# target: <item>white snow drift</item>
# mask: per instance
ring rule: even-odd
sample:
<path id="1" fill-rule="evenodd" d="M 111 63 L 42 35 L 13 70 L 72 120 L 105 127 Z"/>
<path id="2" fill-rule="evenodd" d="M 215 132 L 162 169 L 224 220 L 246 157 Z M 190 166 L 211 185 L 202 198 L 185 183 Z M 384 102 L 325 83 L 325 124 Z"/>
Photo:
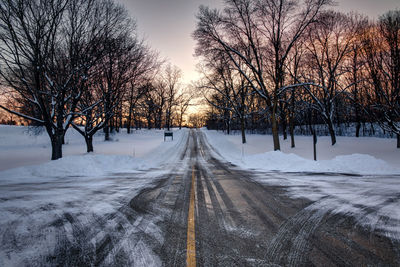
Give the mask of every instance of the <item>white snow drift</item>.
<path id="1" fill-rule="evenodd" d="M 338 137 L 338 142 L 335 146 L 331 146 L 329 137 L 319 137 L 317 145 L 317 155 L 318 161 L 312 160 L 313 156 L 312 138 L 305 136 L 296 136 L 296 148 L 290 148 L 290 140 L 281 140 L 281 151 L 273 151 L 272 137 L 268 135 L 247 135 L 248 143 L 241 145 L 241 135 L 226 135 L 221 132 L 202 130 L 207 136 L 210 143 L 225 159 L 241 167 L 270 171 L 299 172 L 331 172 L 365 174 L 400 174 L 400 149 L 396 148 L 395 139 L 372 138 Z"/>

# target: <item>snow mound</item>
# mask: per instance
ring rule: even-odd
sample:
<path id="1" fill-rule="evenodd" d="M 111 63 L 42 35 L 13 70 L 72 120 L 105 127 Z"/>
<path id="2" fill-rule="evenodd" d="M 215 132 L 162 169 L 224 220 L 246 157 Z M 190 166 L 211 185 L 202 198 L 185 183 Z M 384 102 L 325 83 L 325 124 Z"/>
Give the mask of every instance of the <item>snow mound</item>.
<path id="1" fill-rule="evenodd" d="M 22 167 L 8 170 L 1 172 L 2 177 L 11 179 L 25 177 L 40 177 L 44 178 L 57 177 L 80 176 L 102 176 L 116 171 L 121 172 L 131 172 L 139 168 L 145 168 L 146 166 L 145 162 L 140 159 L 129 156 L 117 155 L 91 155 L 78 156 L 69 156 L 53 161 L 38 165 Z"/>
<path id="2" fill-rule="evenodd" d="M 393 167 L 384 161 L 376 158 L 370 155 L 362 154 L 353 154 L 351 155 L 345 155 L 337 156 L 330 161 L 326 160 L 320 162 L 321 167 L 327 171 L 336 172 L 354 173 L 365 174 L 392 174 L 399 173 L 400 170 Z"/>
<path id="3" fill-rule="evenodd" d="M 66 138 L 68 144 L 63 147 L 64 158 L 49 162 L 49 141 L 45 133 L 27 139 L 26 127 L 0 127 L 0 150 L 4 153 L 0 153 L 0 181 L 8 183 L 18 181 L 25 182 L 33 177 L 37 181 L 46 181 L 53 178 L 70 177 L 97 177 L 117 173 L 132 173 L 142 170 L 161 167 L 161 165 L 172 161 L 176 161 L 185 144 L 188 133 L 188 129 L 174 130 L 174 141 L 163 142 L 163 130 L 138 130 L 131 134 L 121 133 L 114 136 L 115 142 L 104 142 L 101 134 L 94 139 L 95 153 L 84 154 L 80 152 L 85 149 L 83 138 L 71 130 Z M 18 161 L 16 165 L 14 161 Z"/>
<path id="4" fill-rule="evenodd" d="M 258 169 L 272 171 L 297 172 L 330 172 L 343 173 L 366 174 L 390 174 L 399 173 L 399 170 L 391 166 L 384 161 L 369 155 L 357 154 L 337 156 L 331 160 L 327 160 L 315 161 L 306 159 L 292 153 L 288 154 L 278 151 L 271 151 L 260 154 L 245 156 L 242 160 L 233 162 L 242 167 L 249 167 L 254 169 Z"/>
<path id="5" fill-rule="evenodd" d="M 308 165 L 312 165 L 307 160 L 298 156 L 294 154 L 287 154 L 280 151 L 272 151 L 264 153 L 246 156 L 243 158 L 242 163 L 238 161 L 239 165 L 243 165 L 247 166 L 251 168 L 260 169 L 274 170 L 281 171 L 285 170 L 288 171 L 299 171 L 299 169 L 303 169 Z"/>
<path id="6" fill-rule="evenodd" d="M 377 175 L 400 174 L 400 170 L 399 166 L 394 166 L 389 164 L 385 161 L 377 158 L 371 155 L 358 153 L 347 155 L 338 155 L 331 159 L 327 160 L 321 160 L 315 161 L 311 159 L 307 159 L 294 153 L 287 153 L 279 151 L 269 151 L 258 153 L 252 152 L 259 150 L 260 144 L 264 147 L 269 147 L 265 144 L 255 143 L 242 145 L 234 142 L 225 135 L 214 131 L 202 130 L 208 138 L 207 139 L 210 144 L 216 151 L 215 156 L 220 157 L 234 164 L 244 168 L 256 169 L 266 171 L 295 172 L 310 172 L 327 173 L 325 172 L 340 173 Z M 241 138 L 238 135 L 236 139 Z M 251 139 L 252 135 L 247 138 Z"/>

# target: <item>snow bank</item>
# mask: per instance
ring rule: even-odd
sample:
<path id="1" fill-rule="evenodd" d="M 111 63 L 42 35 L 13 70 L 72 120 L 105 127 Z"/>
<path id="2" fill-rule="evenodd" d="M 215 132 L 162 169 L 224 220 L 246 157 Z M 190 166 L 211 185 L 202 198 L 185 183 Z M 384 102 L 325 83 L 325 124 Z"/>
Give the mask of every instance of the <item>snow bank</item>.
<path id="1" fill-rule="evenodd" d="M 357 152 L 357 145 L 363 147 L 359 150 L 370 152 L 367 154 L 354 153 L 345 155 L 350 152 L 347 146 L 337 146 L 329 148 L 327 139 L 322 139 L 318 141 L 318 147 L 321 148 L 334 150 L 335 155 L 330 152 L 318 151 L 317 156 L 325 159 L 316 161 L 299 156 L 306 153 L 305 147 L 309 148 L 308 153 L 312 155 L 312 142 L 310 137 L 307 146 L 305 143 L 306 139 L 302 138 L 299 143 L 299 149 L 289 149 L 284 146 L 282 150 L 287 151 L 293 151 L 293 153 L 287 153 L 279 151 L 272 151 L 272 139 L 270 136 L 248 135 L 248 144 L 241 145 L 239 135 L 228 136 L 215 131 L 202 130 L 207 135 L 209 143 L 214 147 L 223 158 L 241 167 L 255 169 L 270 171 L 295 172 L 330 172 L 343 173 L 366 174 L 400 174 L 400 161 L 398 165 L 394 164 L 400 160 L 400 151 L 389 152 L 387 156 L 393 162 L 391 164 L 374 156 L 377 150 L 380 154 L 384 154 L 376 148 L 376 143 L 370 143 L 368 150 L 367 143 L 361 138 L 357 139 L 350 137 L 343 137 L 340 139 L 352 139 L 353 145 Z M 391 141 L 390 139 L 384 139 L 387 143 Z"/>
<path id="2" fill-rule="evenodd" d="M 136 159 L 130 156 L 114 155 L 83 155 L 81 156 L 67 156 L 61 159 L 37 165 L 21 167 L 0 172 L 0 177 L 8 178 L 11 181 L 15 181 L 16 178 L 46 178 L 50 179 L 56 177 L 67 177 L 94 176 L 92 177 L 101 176 L 115 171 L 126 172 L 131 171 L 135 169 L 147 167 L 144 161 L 140 159 Z"/>
<path id="3" fill-rule="evenodd" d="M 26 127 L 0 125 L 0 171 L 8 169 L 30 165 L 35 165 L 49 162 L 51 157 L 51 147 L 49 138 L 46 132 L 42 132 L 36 135 Z M 125 129 L 122 129 L 121 133 L 117 134 L 111 136 L 111 141 L 104 142 L 104 133 L 98 132 L 94 137 L 94 155 L 119 155 L 137 157 L 142 157 L 163 144 L 163 130 L 133 130 L 132 134 L 127 134 Z M 66 144 L 63 147 L 63 157 L 74 156 L 86 156 L 86 146 L 83 137 L 73 129 L 69 129 L 65 137 Z M 180 131 L 174 131 L 175 139 L 179 141 Z"/>
<path id="4" fill-rule="evenodd" d="M 382 160 L 377 159 L 374 157 L 369 155 L 357 154 L 338 156 L 331 160 L 322 160 L 316 162 L 312 160 L 305 159 L 293 153 L 288 154 L 278 151 L 273 151 L 255 155 L 246 156 L 236 163 L 242 167 L 246 166 L 254 169 L 271 170 L 290 172 L 325 172 L 344 173 L 367 174 L 389 174 L 400 173 L 400 170 L 391 166 Z"/>
<path id="5" fill-rule="evenodd" d="M 18 179 L 24 180 L 33 178 L 37 182 L 39 177 L 43 180 L 61 177 L 73 177 L 90 176 L 95 177 L 107 175 L 113 173 L 125 173 L 134 172 L 139 169 L 148 169 L 157 167 L 171 159 L 174 154 L 181 148 L 188 130 L 174 131 L 174 142 L 163 142 L 163 130 L 138 130 L 129 135 L 125 131 L 113 136 L 112 141 L 104 142 L 101 134 L 96 136 L 94 142 L 95 153 L 82 153 L 86 148 L 82 137 L 73 130 L 68 131 L 66 138 L 66 144 L 63 148 L 65 157 L 50 162 L 48 153 L 42 154 L 43 149 L 47 152 L 52 150 L 45 132 L 37 136 L 29 134 L 26 127 L 0 126 L 0 168 L 6 171 L 0 171 L 0 180 L 4 183 L 8 181 L 14 182 Z M 23 166 L 16 168 L 11 168 L 15 166 Z"/>

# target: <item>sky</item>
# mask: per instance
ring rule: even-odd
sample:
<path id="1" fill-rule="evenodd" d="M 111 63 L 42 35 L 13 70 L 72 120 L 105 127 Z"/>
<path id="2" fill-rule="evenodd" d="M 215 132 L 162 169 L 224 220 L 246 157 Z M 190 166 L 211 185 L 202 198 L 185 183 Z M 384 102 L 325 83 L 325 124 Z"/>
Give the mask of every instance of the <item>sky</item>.
<path id="1" fill-rule="evenodd" d="M 125 5 L 129 12 L 136 20 L 138 28 L 139 34 L 145 38 L 151 47 L 159 51 L 161 57 L 167 59 L 174 65 L 178 66 L 183 72 L 183 82 L 188 83 L 198 77 L 195 66 L 198 61 L 194 56 L 195 41 L 192 39 L 191 35 L 196 26 L 196 14 L 200 5 L 205 5 L 210 7 L 219 8 L 222 6 L 223 0 L 117 0 L 121 3 Z M 400 9 L 400 0 L 337 0 L 338 6 L 336 8 L 344 12 L 356 11 L 375 19 L 380 15 L 389 10 L 396 9 Z"/>
<path id="2" fill-rule="evenodd" d="M 196 62 L 194 55 L 195 42 L 192 38 L 191 35 L 195 28 L 196 24 L 196 20 L 195 16 L 200 5 L 204 5 L 215 8 L 221 6 L 222 0 L 117 0 L 125 5 L 129 12 L 136 20 L 139 33 L 145 37 L 150 46 L 160 52 L 160 56 L 168 60 L 174 65 L 178 66 L 183 72 L 183 81 L 187 83 L 198 78 L 195 69 Z"/>

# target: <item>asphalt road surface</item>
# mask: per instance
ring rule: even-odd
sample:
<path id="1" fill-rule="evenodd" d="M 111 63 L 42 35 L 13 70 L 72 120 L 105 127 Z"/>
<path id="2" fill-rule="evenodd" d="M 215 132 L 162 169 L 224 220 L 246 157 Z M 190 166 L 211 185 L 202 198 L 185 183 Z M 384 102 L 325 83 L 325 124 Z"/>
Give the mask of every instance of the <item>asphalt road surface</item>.
<path id="1" fill-rule="evenodd" d="M 273 177 L 274 173 L 260 173 L 242 170 L 213 156 L 212 150 L 201 131 L 191 130 L 183 150 L 177 162 L 152 184 L 121 206 L 104 217 L 98 217 L 80 214 L 65 213 L 41 230 L 44 242 L 52 236 L 51 241 L 56 243 L 56 248 L 48 248 L 49 252 L 27 265 L 42 266 L 239 266 L 400 266 L 400 245 L 398 241 L 387 238 L 383 233 L 358 225 L 354 218 L 340 214 L 334 214 L 309 200 L 289 197 L 285 186 L 270 186 L 253 181 L 256 174 Z M 8 242 L 2 245 L 18 251 L 20 244 L 11 224 L 2 238 Z M 118 178 L 113 178 L 114 183 L 104 189 L 111 194 L 117 192 L 118 188 L 129 182 L 120 173 Z M 157 170 L 149 170 L 146 175 L 161 175 Z M 85 206 L 85 201 L 71 204 Z M 26 246 L 35 246 L 33 241 Z"/>
<path id="2" fill-rule="evenodd" d="M 284 187 L 262 185 L 253 181 L 251 176 L 263 174 L 244 171 L 211 156 L 210 148 L 201 132 L 192 130 L 181 158 L 186 170 L 182 173 L 173 173 L 150 190 L 146 190 L 131 201 L 132 208 L 140 210 L 145 214 L 163 214 L 163 219 L 159 224 L 165 235 L 164 242 L 153 247 L 165 266 L 336 266 L 400 266 L 400 244 L 366 228 L 359 226 L 352 218 L 337 214 L 332 214 L 325 210 L 314 209 L 311 201 L 304 199 L 291 199 L 287 195 Z M 191 192 L 194 191 L 194 223 L 190 218 Z M 190 252 L 194 242 L 196 252 Z M 192 227 L 196 230 L 194 235 L 190 233 Z"/>

